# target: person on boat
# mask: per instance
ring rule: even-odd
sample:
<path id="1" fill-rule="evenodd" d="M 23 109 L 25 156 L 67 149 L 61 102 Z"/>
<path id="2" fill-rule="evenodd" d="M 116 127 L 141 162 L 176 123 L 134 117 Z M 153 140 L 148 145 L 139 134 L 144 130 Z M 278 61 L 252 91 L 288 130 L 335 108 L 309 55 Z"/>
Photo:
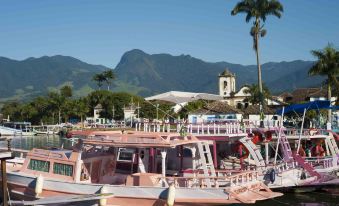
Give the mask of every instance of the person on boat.
<path id="1" fill-rule="evenodd" d="M 236 149 L 237 153 L 239 156 L 240 161 L 241 169 L 245 169 L 244 160 L 246 158 L 249 156 L 249 152 L 243 144 L 239 142 L 236 146 Z"/>
<path id="2" fill-rule="evenodd" d="M 315 144 L 315 146 L 313 146 L 312 151 L 312 155 L 317 157 L 321 157 L 325 156 L 325 151 L 323 147 L 322 148 L 322 144 L 323 140 L 317 140 Z"/>

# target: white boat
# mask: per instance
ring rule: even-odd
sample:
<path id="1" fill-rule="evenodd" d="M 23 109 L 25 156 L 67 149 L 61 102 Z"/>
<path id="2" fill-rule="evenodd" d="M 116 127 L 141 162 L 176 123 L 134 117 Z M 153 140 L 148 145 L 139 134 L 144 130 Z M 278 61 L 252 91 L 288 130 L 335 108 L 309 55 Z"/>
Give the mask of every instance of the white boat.
<path id="1" fill-rule="evenodd" d="M 0 136 L 11 136 L 22 135 L 22 131 L 17 129 L 12 128 L 3 126 L 0 126 Z"/>
<path id="2" fill-rule="evenodd" d="M 33 131 L 33 129 L 30 122 L 5 122 L 4 125 L 4 127 L 8 128 L 12 128 L 12 131 L 19 131 L 21 132 L 16 132 L 14 135 L 31 136 L 35 136 L 37 133 Z M 11 131 L 10 129 L 7 131 Z M 10 134 L 12 135 L 14 134 Z"/>
<path id="3" fill-rule="evenodd" d="M 55 125 L 44 125 L 42 126 L 35 126 L 33 127 L 33 131 L 37 133 L 37 135 L 56 135 L 58 134 L 60 129 L 59 126 Z"/>

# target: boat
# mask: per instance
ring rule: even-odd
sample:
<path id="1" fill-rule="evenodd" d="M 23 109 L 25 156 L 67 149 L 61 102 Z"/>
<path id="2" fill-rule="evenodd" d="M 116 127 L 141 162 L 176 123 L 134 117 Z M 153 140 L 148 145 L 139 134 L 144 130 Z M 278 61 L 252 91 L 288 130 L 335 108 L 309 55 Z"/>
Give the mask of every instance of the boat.
<path id="1" fill-rule="evenodd" d="M 30 122 L 4 122 L 3 125 L 5 127 L 10 128 L 21 131 L 18 134 L 19 134 L 23 136 L 33 136 L 37 135 L 37 133 L 33 131 L 33 129 Z M 17 132 L 16 134 L 17 136 Z"/>
<path id="2" fill-rule="evenodd" d="M 78 195 L 105 194 L 113 194 L 113 197 L 108 197 L 100 200 L 100 205 L 110 204 L 119 205 L 206 205 L 221 205 L 239 203 L 254 203 L 259 200 L 263 200 L 281 196 L 281 193 L 273 192 L 262 182 L 258 180 L 258 171 L 247 171 L 233 174 L 215 170 L 210 151 L 210 142 L 198 140 L 194 135 L 181 136 L 177 133 L 120 132 L 107 134 L 95 134 L 79 140 L 72 150 L 59 149 L 47 150 L 36 148 L 28 152 L 22 164 L 7 162 L 9 193 L 12 198 L 18 198 L 22 200 L 45 200 L 62 196 L 66 199 L 71 196 Z"/>
<path id="3" fill-rule="evenodd" d="M 12 136 L 21 135 L 22 133 L 22 131 L 17 129 L 12 128 L 3 126 L 0 125 L 0 136 Z"/>
<path id="4" fill-rule="evenodd" d="M 60 129 L 59 128 L 57 125 L 44 125 L 42 126 L 34 126 L 33 129 L 34 132 L 38 134 L 36 135 L 56 135 L 58 134 Z"/>

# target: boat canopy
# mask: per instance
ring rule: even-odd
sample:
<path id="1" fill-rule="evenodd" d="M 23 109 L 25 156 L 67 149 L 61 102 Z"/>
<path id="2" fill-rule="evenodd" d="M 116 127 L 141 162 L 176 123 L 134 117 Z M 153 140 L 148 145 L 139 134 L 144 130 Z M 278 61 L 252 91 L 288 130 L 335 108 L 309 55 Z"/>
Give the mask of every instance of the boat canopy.
<path id="1" fill-rule="evenodd" d="M 148 101 L 155 100 L 159 100 L 171 102 L 178 104 L 186 102 L 190 102 L 202 99 L 205 100 L 221 100 L 224 98 L 219 95 L 204 93 L 180 92 L 182 91 L 171 91 L 164 93 L 149 97 L 148 97 L 144 99 Z"/>
<path id="2" fill-rule="evenodd" d="M 339 108 L 338 106 L 331 106 L 330 101 L 328 100 L 317 100 L 311 102 L 300 104 L 293 104 L 286 107 L 285 108 L 284 113 L 296 112 L 297 113 L 303 113 L 304 109 L 308 110 L 321 109 L 333 109 L 335 110 Z M 283 109 L 278 109 L 277 111 L 276 109 L 276 114 L 281 114 L 282 110 Z"/>
<path id="3" fill-rule="evenodd" d="M 149 147 L 158 148 L 173 148 L 180 145 L 195 144 L 202 141 L 191 135 L 183 137 L 179 135 L 181 134 L 175 133 L 158 133 L 136 132 L 128 132 L 123 134 L 117 134 L 119 133 L 114 134 L 99 136 L 89 136 L 85 139 L 81 140 L 84 145 L 96 145 L 118 147 L 141 148 L 151 148 Z"/>

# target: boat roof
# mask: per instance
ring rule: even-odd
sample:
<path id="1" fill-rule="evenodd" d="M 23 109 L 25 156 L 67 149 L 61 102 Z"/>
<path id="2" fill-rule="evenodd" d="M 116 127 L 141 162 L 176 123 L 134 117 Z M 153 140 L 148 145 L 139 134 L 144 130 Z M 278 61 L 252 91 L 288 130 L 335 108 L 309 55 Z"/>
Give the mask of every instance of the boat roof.
<path id="1" fill-rule="evenodd" d="M 335 109 L 335 110 L 339 108 L 338 106 L 331 106 L 331 102 L 328 100 L 318 100 L 310 102 L 301 104 L 293 104 L 284 108 L 284 113 L 294 112 L 299 113 L 303 113 L 304 109 L 308 110 L 329 109 Z M 283 109 L 278 109 L 276 112 L 276 114 L 281 114 L 282 110 Z"/>
<path id="2" fill-rule="evenodd" d="M 181 145 L 194 144 L 202 141 L 194 136 L 190 135 L 183 137 L 178 133 L 163 133 L 159 132 L 155 133 L 143 132 L 126 132 L 121 134 L 117 133 L 111 133 L 113 134 L 99 136 L 97 135 L 93 136 L 89 136 L 85 139 L 82 140 L 84 145 L 95 145 L 108 146 L 119 147 L 140 148 L 172 148 Z"/>
<path id="3" fill-rule="evenodd" d="M 145 100 L 150 101 L 155 100 L 159 100 L 171 102 L 178 104 L 186 102 L 190 102 L 202 99 L 205 100 L 221 100 L 224 98 L 219 95 L 204 93 L 183 92 L 181 92 L 183 91 L 171 91 L 163 93 L 157 95 L 145 98 Z"/>

